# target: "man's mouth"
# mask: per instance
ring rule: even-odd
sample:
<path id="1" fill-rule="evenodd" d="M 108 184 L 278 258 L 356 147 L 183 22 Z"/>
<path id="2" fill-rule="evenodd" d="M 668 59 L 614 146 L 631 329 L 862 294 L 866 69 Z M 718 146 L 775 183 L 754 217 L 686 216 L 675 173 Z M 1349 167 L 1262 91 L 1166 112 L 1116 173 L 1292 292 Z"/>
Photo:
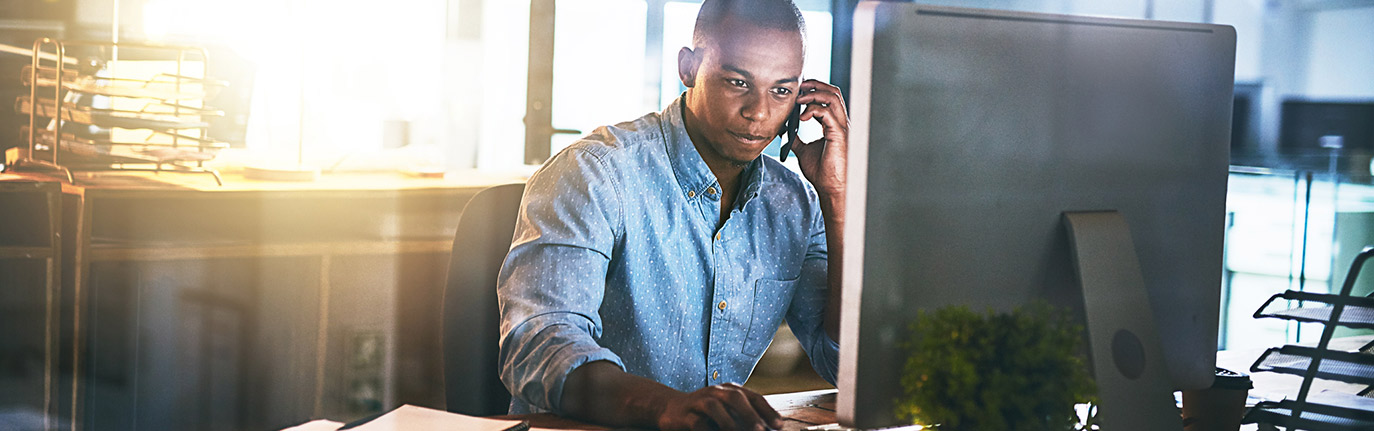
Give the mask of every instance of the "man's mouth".
<path id="1" fill-rule="evenodd" d="M 733 132 L 728 132 L 733 136 L 740 141 L 748 144 L 757 145 L 763 144 L 771 140 L 771 137 L 754 135 L 750 134 L 745 134 Z"/>

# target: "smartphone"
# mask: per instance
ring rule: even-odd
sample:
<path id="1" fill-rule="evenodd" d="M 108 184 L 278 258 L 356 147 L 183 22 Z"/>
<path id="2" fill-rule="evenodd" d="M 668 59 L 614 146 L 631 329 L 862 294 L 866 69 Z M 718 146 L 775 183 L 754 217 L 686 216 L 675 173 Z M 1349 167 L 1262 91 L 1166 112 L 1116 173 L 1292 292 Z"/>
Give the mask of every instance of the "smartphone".
<path id="1" fill-rule="evenodd" d="M 786 161 L 793 142 L 798 141 L 798 132 L 800 124 L 799 118 L 803 104 L 796 104 L 786 121 L 782 132 L 778 135 L 783 141 L 780 151 L 780 161 Z"/>

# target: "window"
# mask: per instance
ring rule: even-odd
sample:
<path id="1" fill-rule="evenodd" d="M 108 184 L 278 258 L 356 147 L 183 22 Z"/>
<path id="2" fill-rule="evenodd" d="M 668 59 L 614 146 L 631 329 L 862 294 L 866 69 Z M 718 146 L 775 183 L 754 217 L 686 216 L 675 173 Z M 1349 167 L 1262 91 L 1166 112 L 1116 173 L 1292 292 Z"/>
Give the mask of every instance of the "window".
<path id="1" fill-rule="evenodd" d="M 284 3 L 261 0 L 226 2 L 207 0 L 150 0 L 142 5 L 141 36 L 157 41 L 181 42 L 218 47 L 250 65 L 252 78 L 230 84 L 252 86 L 245 144 L 253 159 L 295 163 L 299 151 L 306 162 L 327 168 L 349 159 L 365 160 L 370 158 L 354 156 L 383 150 L 386 123 L 404 122 L 409 133 L 402 140 L 435 148 L 444 138 L 444 92 L 444 57 L 433 54 L 445 51 L 446 3 L 440 0 L 400 0 L 384 3 L 351 3 L 344 5 L 322 0 L 306 0 Z M 225 55 L 209 61 L 230 61 Z"/>
<path id="2" fill-rule="evenodd" d="M 544 149 L 553 154 L 600 126 L 632 120 L 650 112 L 658 111 L 685 91 L 676 74 L 677 51 L 689 44 L 700 2 L 652 0 L 558 0 L 554 3 L 551 71 L 531 67 L 530 74 L 552 73 L 552 81 L 548 88 L 541 88 L 541 83 L 531 79 L 527 111 L 526 134 L 541 134 L 527 141 L 525 163 L 541 163 Z M 807 57 L 803 75 L 829 81 L 832 21 L 828 1 L 799 1 L 807 27 Z M 802 126 L 801 137 L 814 139 L 820 136 L 820 126 L 809 121 Z M 550 124 L 541 124 L 534 114 L 545 104 L 551 106 Z M 537 28 L 530 33 L 533 41 L 550 40 L 546 28 Z M 776 156 L 781 142 L 776 140 L 764 153 Z M 532 43 L 530 49 L 536 52 L 545 47 Z M 539 10 L 538 2 L 552 0 L 534 0 L 535 10 Z"/>

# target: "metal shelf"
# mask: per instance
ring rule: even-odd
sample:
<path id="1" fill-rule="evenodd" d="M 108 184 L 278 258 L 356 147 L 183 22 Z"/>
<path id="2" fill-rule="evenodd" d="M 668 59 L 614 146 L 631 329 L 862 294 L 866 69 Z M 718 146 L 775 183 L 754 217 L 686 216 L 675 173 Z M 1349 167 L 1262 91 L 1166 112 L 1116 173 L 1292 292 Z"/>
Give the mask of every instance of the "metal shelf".
<path id="1" fill-rule="evenodd" d="M 1294 291 L 1290 290 L 1270 297 L 1254 314 L 1254 318 L 1274 318 L 1304 322 L 1319 323 L 1329 323 L 1336 304 L 1344 307 L 1339 319 L 1335 324 L 1351 328 L 1364 329 L 1374 329 L 1374 298 L 1336 295 Z M 1269 312 L 1264 311 L 1279 299 L 1329 304 L 1325 306 L 1301 307 Z"/>
<path id="2" fill-rule="evenodd" d="M 40 37 L 34 42 L 31 64 L 22 69 L 21 82 L 29 91 L 27 96 L 19 96 L 15 102 L 15 110 L 30 117 L 25 132 L 28 138 L 28 147 L 16 149 L 18 156 L 5 170 L 32 171 L 61 174 L 70 183 L 75 183 L 74 171 L 140 171 L 208 174 L 223 186 L 218 172 L 204 166 L 226 144 L 209 139 L 207 117 L 222 116 L 224 112 L 204 106 L 203 101 L 228 84 L 202 76 L 186 76 L 187 55 L 198 57 L 202 65 L 208 63 L 207 51 L 200 47 L 99 41 L 62 41 Z M 149 77 L 111 77 L 82 72 L 54 59 L 65 59 L 68 46 L 88 46 L 146 51 L 158 58 L 174 58 L 174 71 L 165 71 Z M 73 137 L 68 129 L 87 129 L 82 127 L 64 128 L 64 124 L 114 129 L 148 131 L 147 138 L 118 138 L 122 140 L 141 139 L 145 142 L 116 142 L 97 136 Z M 118 98 L 128 106 L 99 108 L 85 105 L 82 94 Z M 55 51 L 51 55 L 43 48 L 48 46 Z"/>
<path id="3" fill-rule="evenodd" d="M 1349 352 L 1329 349 L 1336 326 L 1374 329 L 1374 298 L 1351 296 L 1354 284 L 1365 262 L 1374 256 L 1374 247 L 1366 247 L 1355 257 L 1339 295 L 1289 291 L 1270 297 L 1253 315 L 1257 318 L 1275 318 L 1305 322 L 1321 323 L 1324 327 L 1317 347 L 1289 346 L 1269 349 L 1251 367 L 1252 371 L 1265 371 L 1302 376 L 1303 381 L 1295 398 L 1274 402 L 1264 402 L 1257 405 L 1244 418 L 1245 423 L 1267 423 L 1291 429 L 1330 430 L 1374 430 L 1374 399 L 1352 394 L 1328 391 L 1312 393 L 1314 379 L 1335 380 L 1357 384 L 1374 385 L 1374 356 L 1364 352 L 1370 345 L 1360 348 L 1361 352 Z M 1328 306 L 1301 307 L 1271 312 L 1264 311 L 1279 299 L 1321 303 Z"/>
<path id="4" fill-rule="evenodd" d="M 1368 398 L 1337 392 L 1322 392 L 1310 395 L 1305 402 L 1294 400 L 1285 400 L 1277 402 L 1263 402 L 1252 408 L 1245 418 L 1244 423 L 1262 422 L 1292 429 L 1297 429 L 1366 431 L 1374 428 L 1374 398 Z M 1292 415 L 1294 408 L 1300 408 L 1302 412 L 1297 418 Z"/>
<path id="5" fill-rule="evenodd" d="M 1289 345 L 1278 348 L 1268 349 L 1251 368 L 1252 373 L 1265 371 L 1304 376 L 1315 358 L 1321 358 L 1315 377 L 1320 378 L 1358 384 L 1374 385 L 1374 354 L 1325 350 L 1307 347 Z"/>

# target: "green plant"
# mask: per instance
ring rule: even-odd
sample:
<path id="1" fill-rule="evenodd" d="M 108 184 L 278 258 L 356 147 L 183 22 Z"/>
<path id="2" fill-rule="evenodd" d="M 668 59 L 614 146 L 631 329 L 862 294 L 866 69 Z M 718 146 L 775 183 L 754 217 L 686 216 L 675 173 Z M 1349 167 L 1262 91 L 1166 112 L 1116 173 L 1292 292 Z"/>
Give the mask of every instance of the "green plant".
<path id="1" fill-rule="evenodd" d="M 922 311 L 910 326 L 909 338 L 902 345 L 909 354 L 902 375 L 903 397 L 897 401 L 896 412 L 899 418 L 945 430 L 1072 430 L 1078 423 L 1074 404 L 1092 402 L 1097 390 L 1081 354 L 1083 328 L 1073 323 L 1069 311 L 1038 302 L 1007 313 L 976 313 L 963 306 L 946 307 L 930 312 Z"/>

